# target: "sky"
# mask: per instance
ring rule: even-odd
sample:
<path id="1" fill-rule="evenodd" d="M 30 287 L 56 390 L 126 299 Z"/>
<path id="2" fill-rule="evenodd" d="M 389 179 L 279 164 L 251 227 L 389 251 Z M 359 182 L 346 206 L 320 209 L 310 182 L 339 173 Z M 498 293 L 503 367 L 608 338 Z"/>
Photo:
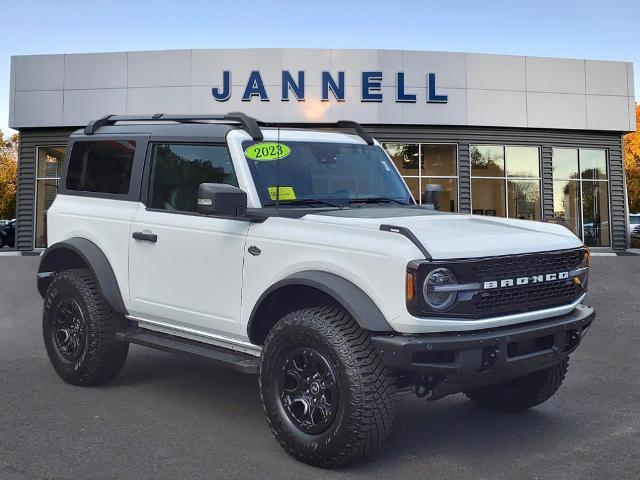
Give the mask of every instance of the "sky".
<path id="1" fill-rule="evenodd" d="M 527 0 L 494 1 L 490 0 L 408 1 L 299 0 L 293 1 L 265 0 L 258 2 L 250 0 L 215 1 L 197 0 L 82 0 L 0 0 L 0 10 L 3 14 L 0 26 L 0 129 L 6 130 L 8 122 L 10 59 L 11 55 L 205 48 L 305 47 L 310 48 L 378 48 L 470 52 L 630 61 L 636 64 L 636 95 L 640 94 L 640 45 L 639 39 L 640 0 Z"/>

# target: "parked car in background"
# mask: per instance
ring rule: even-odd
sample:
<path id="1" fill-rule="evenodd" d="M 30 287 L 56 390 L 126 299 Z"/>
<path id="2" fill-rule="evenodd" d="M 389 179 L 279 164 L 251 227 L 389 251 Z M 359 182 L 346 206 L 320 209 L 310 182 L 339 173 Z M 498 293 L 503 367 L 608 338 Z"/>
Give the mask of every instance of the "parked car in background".
<path id="1" fill-rule="evenodd" d="M 0 226 L 0 248 L 2 248 L 6 245 L 12 248 L 15 246 L 15 226 L 16 220 L 14 219 L 8 221 L 4 224 Z"/>
<path id="2" fill-rule="evenodd" d="M 636 225 L 631 232 L 631 237 L 635 239 L 640 239 L 640 224 L 638 225 Z"/>
<path id="3" fill-rule="evenodd" d="M 636 213 L 634 214 L 630 214 L 629 217 L 629 232 L 633 232 L 636 228 L 636 227 L 640 226 L 640 213 Z"/>

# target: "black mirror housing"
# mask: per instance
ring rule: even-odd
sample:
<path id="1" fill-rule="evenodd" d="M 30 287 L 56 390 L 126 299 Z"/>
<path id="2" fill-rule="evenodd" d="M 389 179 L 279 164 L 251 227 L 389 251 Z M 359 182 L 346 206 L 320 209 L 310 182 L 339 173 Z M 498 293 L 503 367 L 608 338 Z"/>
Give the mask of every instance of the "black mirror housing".
<path id="1" fill-rule="evenodd" d="M 242 217 L 246 215 L 247 203 L 247 193 L 237 187 L 231 185 L 214 183 L 201 183 L 198 190 L 197 210 L 200 215 L 208 215 L 234 217 Z"/>

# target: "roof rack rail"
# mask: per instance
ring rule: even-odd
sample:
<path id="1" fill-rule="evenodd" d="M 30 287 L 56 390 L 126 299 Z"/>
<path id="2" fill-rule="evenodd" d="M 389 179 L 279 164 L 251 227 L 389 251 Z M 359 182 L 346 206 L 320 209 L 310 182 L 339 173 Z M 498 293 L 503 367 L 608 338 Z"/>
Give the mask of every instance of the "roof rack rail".
<path id="1" fill-rule="evenodd" d="M 267 122 L 257 121 L 258 125 L 268 127 L 299 128 L 327 128 L 350 129 L 355 130 L 356 134 L 362 138 L 367 144 L 372 145 L 374 144 L 374 140 L 360 124 L 354 121 L 341 120 L 333 123 L 295 122 Z"/>
<path id="2" fill-rule="evenodd" d="M 211 114 L 207 115 L 195 114 L 176 115 L 159 113 L 151 115 L 107 115 L 99 119 L 88 122 L 83 132 L 87 135 L 95 134 L 96 130 L 104 126 L 113 125 L 118 122 L 126 121 L 139 122 L 168 121 L 182 123 L 196 123 L 202 121 L 212 120 L 217 121 L 227 121 L 240 123 L 243 127 L 252 137 L 256 141 L 260 141 L 264 138 L 258 124 L 257 120 L 240 112 L 234 112 L 227 114 Z"/>
<path id="3" fill-rule="evenodd" d="M 158 113 L 151 115 L 107 115 L 99 119 L 90 121 L 83 130 L 86 135 L 94 134 L 101 127 L 124 121 L 141 122 L 168 121 L 182 123 L 194 123 L 211 120 L 216 121 L 238 122 L 251 136 L 254 141 L 260 141 L 264 138 L 259 126 L 268 127 L 299 128 L 326 128 L 353 129 L 368 145 L 374 145 L 374 140 L 358 122 L 342 120 L 334 123 L 290 122 L 263 122 L 240 112 L 232 112 L 228 114 L 209 115 L 191 114 L 179 115 Z"/>

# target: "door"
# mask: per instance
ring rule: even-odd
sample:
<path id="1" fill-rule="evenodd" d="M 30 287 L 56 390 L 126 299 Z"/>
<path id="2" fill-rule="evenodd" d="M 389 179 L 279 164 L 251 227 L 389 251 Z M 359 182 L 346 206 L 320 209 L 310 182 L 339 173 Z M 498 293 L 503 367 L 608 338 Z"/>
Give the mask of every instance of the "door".
<path id="1" fill-rule="evenodd" d="M 197 191 L 200 183 L 225 183 L 238 186 L 231 158 L 225 145 L 172 143 L 151 144 L 144 201 L 136 211 L 131 229 L 130 248 L 130 292 L 131 314 L 142 319 L 200 332 L 244 337 L 240 330 L 240 313 L 243 258 L 249 223 L 244 221 L 201 216 L 197 214 Z"/>

